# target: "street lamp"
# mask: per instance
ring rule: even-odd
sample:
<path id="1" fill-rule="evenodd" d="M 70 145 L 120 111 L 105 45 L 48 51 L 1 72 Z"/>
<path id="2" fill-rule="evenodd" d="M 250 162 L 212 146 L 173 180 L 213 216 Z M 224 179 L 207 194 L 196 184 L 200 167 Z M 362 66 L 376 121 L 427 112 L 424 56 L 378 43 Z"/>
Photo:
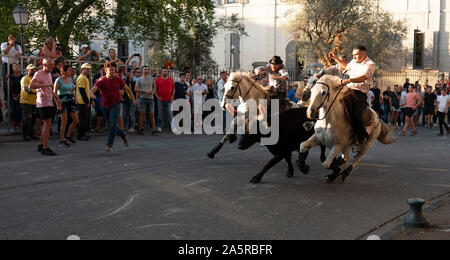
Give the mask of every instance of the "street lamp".
<path id="1" fill-rule="evenodd" d="M 15 7 L 12 13 L 14 18 L 15 24 L 20 26 L 21 43 L 22 47 L 22 52 L 25 53 L 24 48 L 24 36 L 23 38 L 24 31 L 23 27 L 27 25 L 29 21 L 29 18 L 30 14 L 26 7 L 21 4 L 19 4 L 19 5 Z"/>

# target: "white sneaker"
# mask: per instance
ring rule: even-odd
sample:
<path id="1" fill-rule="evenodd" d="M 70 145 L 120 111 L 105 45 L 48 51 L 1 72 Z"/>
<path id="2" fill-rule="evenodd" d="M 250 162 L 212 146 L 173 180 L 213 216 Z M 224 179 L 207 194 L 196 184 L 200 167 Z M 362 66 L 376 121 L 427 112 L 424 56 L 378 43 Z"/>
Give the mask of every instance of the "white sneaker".
<path id="1" fill-rule="evenodd" d="M 130 133 L 135 133 L 135 129 L 133 128 L 131 128 L 127 131 Z"/>
<path id="2" fill-rule="evenodd" d="M 162 128 L 160 127 L 158 127 L 157 130 L 160 134 L 162 132 Z"/>

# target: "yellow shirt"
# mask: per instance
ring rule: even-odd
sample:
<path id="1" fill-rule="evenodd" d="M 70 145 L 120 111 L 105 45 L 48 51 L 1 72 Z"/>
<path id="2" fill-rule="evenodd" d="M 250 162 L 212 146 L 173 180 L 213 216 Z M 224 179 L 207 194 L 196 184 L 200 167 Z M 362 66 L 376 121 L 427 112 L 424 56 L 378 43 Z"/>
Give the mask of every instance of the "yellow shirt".
<path id="1" fill-rule="evenodd" d="M 90 86 L 88 78 L 81 74 L 78 78 L 76 84 L 76 96 L 78 104 L 85 104 L 83 98 L 80 93 L 80 88 L 84 88 L 88 99 L 90 102 Z"/>
<path id="2" fill-rule="evenodd" d="M 23 104 L 36 105 L 36 100 L 37 96 L 36 94 L 36 90 L 31 90 L 33 94 L 30 94 L 24 91 L 24 87 L 29 87 L 32 79 L 33 78 L 28 76 L 24 76 L 21 81 L 21 86 L 20 103 Z"/>

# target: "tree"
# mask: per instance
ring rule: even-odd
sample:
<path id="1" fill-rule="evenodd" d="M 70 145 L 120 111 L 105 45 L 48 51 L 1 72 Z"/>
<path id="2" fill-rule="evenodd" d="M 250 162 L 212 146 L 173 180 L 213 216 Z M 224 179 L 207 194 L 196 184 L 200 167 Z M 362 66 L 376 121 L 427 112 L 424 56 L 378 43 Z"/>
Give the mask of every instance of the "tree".
<path id="1" fill-rule="evenodd" d="M 292 3 L 302 5 L 302 10 L 297 16 L 289 25 L 288 30 L 297 40 L 298 44 L 304 46 L 309 46 L 300 54 L 304 57 L 305 53 L 308 49 L 312 50 L 317 58 L 326 66 L 330 66 L 334 62 L 328 57 L 328 52 L 332 51 L 337 54 L 350 54 L 352 47 L 356 44 L 363 44 L 368 48 L 370 57 L 379 65 L 383 66 L 389 64 L 390 54 L 394 48 L 398 48 L 404 38 L 405 38 L 407 29 L 405 21 L 395 21 L 390 13 L 378 10 L 373 1 L 367 0 L 349 0 L 345 1 L 337 0 L 291 0 Z"/>
<path id="2" fill-rule="evenodd" d="M 170 57 L 175 63 L 178 68 L 188 67 L 192 69 L 210 69 L 218 66 L 211 58 L 211 49 L 213 45 L 213 40 L 219 30 L 233 30 L 245 35 L 245 30 L 243 25 L 239 24 L 236 16 L 226 19 L 215 20 L 214 1 L 210 0 L 176 0 L 172 1 L 162 0 L 122 0 L 117 9 L 117 14 L 115 22 L 110 31 L 109 37 L 112 39 L 129 39 L 138 44 L 148 40 L 155 44 L 155 54 L 158 59 L 162 56 Z"/>
<path id="3" fill-rule="evenodd" d="M 10 32 L 17 33 L 19 29 L 14 24 L 11 13 L 14 8 L 19 2 L 24 4 L 31 14 L 30 22 L 25 28 L 25 39 L 32 39 L 27 47 L 32 50 L 39 50 L 47 37 L 52 36 L 56 38 L 62 45 L 62 52 L 64 56 L 72 56 L 70 45 L 82 42 L 89 42 L 95 34 L 103 31 L 105 21 L 111 17 L 107 10 L 111 10 L 104 1 L 99 0 L 8 0 L 5 6 L 3 3 L 0 8 L 0 12 L 4 18 L 0 22 L 2 30 L 0 32 L 2 37 Z"/>

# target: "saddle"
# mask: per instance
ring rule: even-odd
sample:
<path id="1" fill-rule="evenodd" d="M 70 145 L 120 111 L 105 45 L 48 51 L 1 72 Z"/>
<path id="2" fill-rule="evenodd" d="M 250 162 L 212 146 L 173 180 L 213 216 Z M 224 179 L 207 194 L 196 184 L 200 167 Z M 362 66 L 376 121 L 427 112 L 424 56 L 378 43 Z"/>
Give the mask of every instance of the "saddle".
<path id="1" fill-rule="evenodd" d="M 277 91 L 275 87 L 271 86 L 265 88 L 267 92 L 269 95 L 269 101 L 273 99 L 279 99 L 279 111 L 280 113 L 288 110 L 294 108 L 289 99 L 286 98 L 286 93 L 280 92 Z"/>
<path id="2" fill-rule="evenodd" d="M 344 92 L 340 98 L 340 101 L 343 105 L 345 118 L 350 125 L 352 126 L 352 130 L 356 139 L 356 136 L 362 136 L 361 130 L 362 132 L 361 127 L 358 126 L 358 121 L 353 118 L 353 104 L 357 101 L 357 97 L 352 90 L 348 90 L 344 91 Z M 362 117 L 363 126 L 366 127 L 370 126 L 374 121 L 375 119 L 372 112 L 367 103 L 366 102 L 365 108 L 362 112 L 361 119 Z M 354 141 L 356 144 L 357 140 L 355 139 Z"/>
<path id="3" fill-rule="evenodd" d="M 365 128 L 366 127 L 370 126 L 373 122 L 373 115 L 369 107 L 365 107 L 367 108 L 363 111 L 362 117 Z M 343 105 L 344 103 L 344 108 L 345 118 L 349 123 L 353 125 L 352 112 L 352 105 L 342 101 Z"/>

